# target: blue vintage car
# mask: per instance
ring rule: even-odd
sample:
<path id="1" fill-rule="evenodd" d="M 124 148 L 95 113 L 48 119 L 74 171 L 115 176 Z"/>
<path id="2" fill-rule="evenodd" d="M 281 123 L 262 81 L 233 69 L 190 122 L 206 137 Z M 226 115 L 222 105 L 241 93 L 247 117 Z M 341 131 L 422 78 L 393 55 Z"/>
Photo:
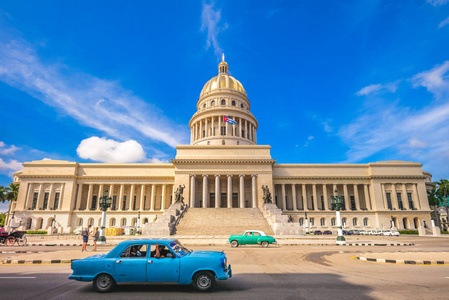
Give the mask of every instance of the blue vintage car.
<path id="1" fill-rule="evenodd" d="M 121 242 L 107 254 L 95 255 L 84 259 L 72 261 L 71 267 L 74 272 L 68 278 L 80 281 L 93 281 L 93 287 L 99 292 L 111 292 L 118 283 L 142 282 L 192 284 L 194 288 L 200 291 L 207 291 L 214 287 L 216 279 L 225 280 L 232 277 L 231 265 L 227 265 L 227 259 L 224 252 L 210 251 L 193 251 L 186 248 L 176 239 L 138 239 Z M 155 251 L 158 244 L 159 251 Z"/>

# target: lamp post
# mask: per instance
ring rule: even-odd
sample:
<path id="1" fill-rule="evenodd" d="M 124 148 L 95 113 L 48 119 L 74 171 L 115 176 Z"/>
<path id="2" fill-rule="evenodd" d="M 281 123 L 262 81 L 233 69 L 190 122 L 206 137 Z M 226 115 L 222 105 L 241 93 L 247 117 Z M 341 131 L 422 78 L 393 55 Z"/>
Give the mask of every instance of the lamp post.
<path id="1" fill-rule="evenodd" d="M 135 235 L 139 235 L 140 233 L 140 220 L 141 222 L 140 209 L 138 212 L 137 227 L 137 229 Z"/>
<path id="2" fill-rule="evenodd" d="M 345 237 L 343 236 L 342 227 L 341 215 L 340 213 L 342 206 L 343 208 L 344 202 L 343 197 L 339 196 L 337 190 L 335 190 L 335 196 L 333 195 L 331 196 L 331 200 L 332 208 L 336 210 L 337 230 L 338 234 L 336 243 L 339 244 L 346 244 Z"/>
<path id="3" fill-rule="evenodd" d="M 306 234 L 309 234 L 309 230 L 308 221 L 307 212 L 305 212 L 305 222 Z"/>
<path id="4" fill-rule="evenodd" d="M 106 213 L 107 209 L 111 206 L 112 200 L 112 198 L 108 196 L 108 190 L 105 190 L 104 195 L 100 197 L 99 205 L 101 210 L 102 210 L 102 221 L 100 231 L 100 236 L 97 242 L 99 244 L 106 244 L 105 231 L 106 217 Z"/>

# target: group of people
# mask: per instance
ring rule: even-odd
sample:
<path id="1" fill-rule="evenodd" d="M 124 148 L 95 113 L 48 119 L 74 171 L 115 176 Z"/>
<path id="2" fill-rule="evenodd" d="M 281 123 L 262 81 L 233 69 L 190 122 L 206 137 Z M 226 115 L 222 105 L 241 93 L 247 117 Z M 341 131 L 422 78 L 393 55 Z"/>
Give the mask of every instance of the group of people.
<path id="1" fill-rule="evenodd" d="M 86 249 L 89 237 L 90 234 L 91 236 L 91 225 L 88 225 L 87 228 L 83 228 L 81 234 L 83 238 L 82 252 L 85 251 L 87 251 L 87 249 Z M 97 251 L 97 240 L 98 242 L 100 231 L 99 233 L 98 227 L 95 227 L 94 231 L 92 233 L 93 239 L 93 243 L 94 249 L 91 251 Z"/>

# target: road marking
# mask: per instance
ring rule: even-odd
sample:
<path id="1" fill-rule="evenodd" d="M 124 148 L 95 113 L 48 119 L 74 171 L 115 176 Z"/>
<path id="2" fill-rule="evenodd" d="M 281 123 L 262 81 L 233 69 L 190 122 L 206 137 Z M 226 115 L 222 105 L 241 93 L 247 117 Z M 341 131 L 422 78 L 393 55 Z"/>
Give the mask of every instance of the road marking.
<path id="1" fill-rule="evenodd" d="M 37 277 L 0 277 L 0 279 L 34 279 Z"/>

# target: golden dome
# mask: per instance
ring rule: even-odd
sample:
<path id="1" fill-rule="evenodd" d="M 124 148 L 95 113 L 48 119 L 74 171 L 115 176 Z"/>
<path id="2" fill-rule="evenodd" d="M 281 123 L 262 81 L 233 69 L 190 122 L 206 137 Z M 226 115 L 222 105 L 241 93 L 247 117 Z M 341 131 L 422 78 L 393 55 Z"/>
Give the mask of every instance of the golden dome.
<path id="1" fill-rule="evenodd" d="M 243 86 L 238 80 L 228 74 L 228 64 L 223 60 L 218 66 L 219 74 L 208 81 L 204 86 L 200 94 L 200 97 L 216 90 L 220 90 L 224 89 L 231 90 L 241 93 L 246 96 L 247 96 L 246 92 L 243 87 Z"/>

